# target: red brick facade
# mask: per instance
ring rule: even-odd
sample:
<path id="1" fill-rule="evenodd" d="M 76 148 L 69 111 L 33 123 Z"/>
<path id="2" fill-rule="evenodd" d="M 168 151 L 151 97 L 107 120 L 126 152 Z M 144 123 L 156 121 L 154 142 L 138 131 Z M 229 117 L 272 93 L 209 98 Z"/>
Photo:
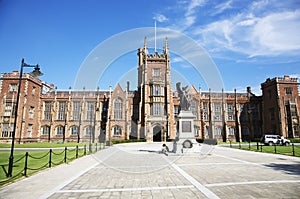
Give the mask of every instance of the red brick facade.
<path id="1" fill-rule="evenodd" d="M 57 90 L 52 86 L 47 85 L 37 78 L 29 74 L 23 74 L 18 114 L 17 126 L 15 136 L 17 142 L 41 141 L 58 142 L 74 141 L 83 142 L 95 142 L 107 140 L 139 139 L 143 138 L 149 141 L 162 141 L 175 138 L 176 134 L 177 117 L 180 104 L 177 92 L 172 91 L 170 72 L 170 57 L 168 51 L 167 39 L 163 54 L 148 54 L 146 40 L 144 47 L 138 50 L 138 89 L 134 91 L 129 91 L 129 81 L 124 90 L 119 84 L 113 90 L 105 91 L 70 90 L 66 91 Z M 299 137 L 299 106 L 300 100 L 298 92 L 298 79 L 285 76 L 281 78 L 267 79 L 262 85 L 262 96 L 255 96 L 248 87 L 246 93 L 228 92 L 205 92 L 198 90 L 192 85 L 189 90 L 190 109 L 195 116 L 195 137 L 203 139 L 212 138 L 222 141 L 257 140 L 264 134 L 277 134 L 286 137 Z M 3 73 L 1 77 L 0 104 L 0 142 L 10 142 L 14 121 L 14 109 L 16 101 L 19 73 L 15 71 L 11 73 Z"/>

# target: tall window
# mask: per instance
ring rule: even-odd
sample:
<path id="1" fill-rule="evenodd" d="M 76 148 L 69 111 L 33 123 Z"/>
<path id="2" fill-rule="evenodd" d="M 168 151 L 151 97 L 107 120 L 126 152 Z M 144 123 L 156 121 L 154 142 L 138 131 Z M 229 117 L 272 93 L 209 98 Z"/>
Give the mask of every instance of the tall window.
<path id="1" fill-rule="evenodd" d="M 72 119 L 75 120 L 79 120 L 80 112 L 80 101 L 73 101 L 72 104 Z"/>
<path id="2" fill-rule="evenodd" d="M 10 116 L 14 117 L 15 109 L 15 103 L 11 102 L 6 102 L 5 110 L 4 115 L 6 117 L 12 117 Z"/>
<path id="3" fill-rule="evenodd" d="M 120 126 L 116 126 L 114 127 L 113 128 L 114 136 L 121 136 L 122 134 L 122 130 Z"/>
<path id="4" fill-rule="evenodd" d="M 161 96 L 162 94 L 161 90 L 161 86 L 157 85 L 153 85 L 153 95 L 156 96 Z"/>
<path id="5" fill-rule="evenodd" d="M 208 119 L 208 114 L 209 113 L 205 112 L 203 117 L 204 121 L 208 121 L 209 117 Z"/>
<path id="6" fill-rule="evenodd" d="M 50 131 L 50 126 L 43 126 L 42 129 L 42 135 L 49 135 Z"/>
<path id="7" fill-rule="evenodd" d="M 33 128 L 33 124 L 28 124 L 28 125 L 27 131 L 28 137 L 32 137 Z"/>
<path id="8" fill-rule="evenodd" d="M 34 115 L 34 107 L 32 106 L 31 105 L 29 109 L 29 113 L 28 117 L 31 119 L 33 119 Z"/>
<path id="9" fill-rule="evenodd" d="M 297 116 L 297 109 L 296 105 L 291 105 L 290 108 L 291 116 L 293 117 Z"/>
<path id="10" fill-rule="evenodd" d="M 92 126 L 88 126 L 85 128 L 85 132 L 86 136 L 90 136 L 92 133 Z"/>
<path id="11" fill-rule="evenodd" d="M 216 103 L 214 104 L 215 112 L 219 112 L 217 113 L 221 112 L 221 104 L 220 103 Z"/>
<path id="12" fill-rule="evenodd" d="M 285 89 L 285 93 L 288 95 L 292 95 L 292 88 L 288 87 L 286 88 Z"/>
<path id="13" fill-rule="evenodd" d="M 233 136 L 235 135 L 235 129 L 233 127 L 229 127 L 228 130 L 228 135 Z"/>
<path id="14" fill-rule="evenodd" d="M 194 119 L 198 119 L 198 101 L 195 99 L 193 99 L 191 100 L 190 109 L 195 117 L 197 117 Z"/>
<path id="15" fill-rule="evenodd" d="M 114 100 L 114 119 L 115 119 L 119 120 L 123 118 L 122 116 L 123 114 L 123 103 L 122 99 L 118 98 Z"/>
<path id="16" fill-rule="evenodd" d="M 5 123 L 2 125 L 2 137 L 8 137 L 9 135 L 10 128 L 9 124 Z"/>
<path id="17" fill-rule="evenodd" d="M 155 116 L 159 116 L 163 115 L 163 105 L 159 103 L 153 103 L 150 108 L 151 108 L 150 110 L 150 114 Z"/>
<path id="18" fill-rule="evenodd" d="M 72 126 L 71 129 L 71 135 L 74 135 L 72 136 L 77 135 L 78 135 L 79 129 L 79 127 L 77 126 Z"/>
<path id="19" fill-rule="evenodd" d="M 94 120 L 95 112 L 95 102 L 90 102 L 92 101 L 88 102 L 87 103 L 87 113 L 86 117 L 87 115 L 87 120 Z"/>
<path id="20" fill-rule="evenodd" d="M 228 119 L 228 121 L 234 121 L 234 105 L 230 103 L 231 104 L 227 104 Z"/>
<path id="21" fill-rule="evenodd" d="M 222 131 L 221 127 L 217 126 L 216 128 L 215 126 L 215 136 L 221 136 L 222 135 Z"/>
<path id="22" fill-rule="evenodd" d="M 66 107 L 67 109 L 66 105 L 67 105 L 66 101 L 59 101 L 58 116 L 58 118 L 56 119 L 61 120 L 65 120 L 66 110 L 67 110 Z"/>
<path id="23" fill-rule="evenodd" d="M 45 102 L 44 105 L 44 119 L 47 120 L 51 120 L 51 116 L 52 102 Z"/>
<path id="24" fill-rule="evenodd" d="M 232 113 L 234 109 L 233 106 L 233 104 L 227 104 L 227 109 L 228 113 Z"/>
<path id="25" fill-rule="evenodd" d="M 56 129 L 56 135 L 63 135 L 64 131 L 64 127 L 62 126 L 58 126 Z"/>

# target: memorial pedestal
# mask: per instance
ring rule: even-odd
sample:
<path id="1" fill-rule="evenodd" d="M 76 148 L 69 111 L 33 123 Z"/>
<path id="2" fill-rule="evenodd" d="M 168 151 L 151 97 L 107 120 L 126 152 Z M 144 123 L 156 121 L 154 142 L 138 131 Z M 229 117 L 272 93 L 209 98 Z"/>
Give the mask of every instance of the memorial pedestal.
<path id="1" fill-rule="evenodd" d="M 200 148 L 200 144 L 196 141 L 194 134 L 194 119 L 195 117 L 191 111 L 180 111 L 180 113 L 178 116 L 178 125 L 177 134 L 175 139 L 173 142 L 173 152 L 177 154 L 183 154 L 191 152 L 200 152 L 201 146 Z"/>

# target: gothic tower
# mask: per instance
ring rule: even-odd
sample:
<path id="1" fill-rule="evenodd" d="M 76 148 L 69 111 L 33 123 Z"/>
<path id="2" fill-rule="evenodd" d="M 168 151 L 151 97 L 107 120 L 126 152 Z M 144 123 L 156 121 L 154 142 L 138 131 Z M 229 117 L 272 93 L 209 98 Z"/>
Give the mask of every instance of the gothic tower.
<path id="1" fill-rule="evenodd" d="M 168 40 L 166 37 L 164 49 L 162 53 L 154 52 L 154 54 L 148 54 L 147 38 L 144 39 L 144 48 L 138 48 L 138 90 L 140 103 L 139 118 L 139 132 L 140 138 L 144 138 L 148 141 L 165 141 L 169 138 L 174 138 L 176 134 L 176 126 L 174 118 L 174 110 L 172 90 L 170 78 L 170 57 L 168 49 Z"/>

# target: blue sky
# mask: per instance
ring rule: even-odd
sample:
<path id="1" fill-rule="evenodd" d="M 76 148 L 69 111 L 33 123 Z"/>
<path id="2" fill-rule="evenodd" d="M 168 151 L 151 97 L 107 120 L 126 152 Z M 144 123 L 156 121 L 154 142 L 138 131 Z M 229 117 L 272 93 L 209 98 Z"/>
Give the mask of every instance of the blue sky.
<path id="1" fill-rule="evenodd" d="M 22 57 L 29 64 L 40 64 L 44 75 L 40 78 L 47 83 L 53 83 L 60 89 L 67 89 L 74 84 L 79 70 L 85 60 L 95 48 L 115 35 L 135 28 L 153 27 L 155 19 L 158 28 L 166 28 L 178 31 L 186 35 L 202 46 L 216 65 L 223 80 L 226 91 L 231 91 L 235 88 L 239 91 L 245 91 L 246 86 L 251 86 L 253 91 L 258 94 L 260 93 L 260 85 L 266 78 L 280 77 L 286 75 L 300 78 L 300 0 L 278 0 L 225 0 L 216 1 L 200 0 L 184 0 L 180 1 L 168 0 L 130 0 L 126 1 L 112 0 L 48 0 L 0 0 L 0 72 L 10 72 L 14 70 L 19 70 Z M 98 83 L 101 89 L 108 89 L 110 84 L 114 86 L 128 71 L 135 70 L 137 63 L 137 51 L 132 51 L 114 60 Z M 201 86 L 204 91 L 208 89 L 200 74 L 196 74 L 194 67 L 178 55 L 171 54 L 171 65 L 174 70 L 197 88 Z M 110 52 L 119 47 L 117 44 L 106 50 Z M 136 49 L 143 47 L 143 38 L 137 38 L 141 43 Z M 157 43 L 158 48 L 163 47 L 164 43 Z M 131 82 L 131 89 L 135 89 L 135 83 Z M 171 51 L 173 43 L 168 43 Z M 121 82 L 122 88 L 126 86 Z M 25 72 L 31 72 L 27 68 Z"/>

